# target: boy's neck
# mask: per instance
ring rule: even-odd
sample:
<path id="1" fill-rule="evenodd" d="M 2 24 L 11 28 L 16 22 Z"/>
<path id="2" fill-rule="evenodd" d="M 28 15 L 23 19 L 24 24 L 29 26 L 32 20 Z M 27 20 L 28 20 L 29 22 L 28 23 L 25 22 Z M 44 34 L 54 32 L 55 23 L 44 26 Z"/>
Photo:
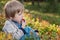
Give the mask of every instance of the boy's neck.
<path id="1" fill-rule="evenodd" d="M 12 20 L 12 21 L 17 23 L 20 24 L 23 22 L 17 22 L 16 20 Z"/>

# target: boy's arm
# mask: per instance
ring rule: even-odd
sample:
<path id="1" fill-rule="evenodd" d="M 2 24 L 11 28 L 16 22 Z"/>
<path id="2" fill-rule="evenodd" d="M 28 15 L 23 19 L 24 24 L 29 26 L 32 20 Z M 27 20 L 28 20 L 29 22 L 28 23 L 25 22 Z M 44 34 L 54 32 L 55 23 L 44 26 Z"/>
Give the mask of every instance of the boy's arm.
<path id="1" fill-rule="evenodd" d="M 23 18 L 22 23 L 22 28 L 26 30 L 25 31 L 28 33 L 32 32 L 33 33 L 37 33 L 35 34 L 40 35 L 38 33 L 39 31 L 38 30 L 34 30 L 30 27 L 28 25 L 25 29 L 26 24 L 26 22 Z"/>
<path id="2" fill-rule="evenodd" d="M 37 30 L 32 29 L 30 26 L 27 26 L 25 29 L 26 32 L 29 33 L 37 34 L 38 36 L 39 31 Z"/>
<path id="3" fill-rule="evenodd" d="M 39 31 L 37 30 L 35 30 L 30 27 L 30 32 L 33 33 L 34 36 L 39 36 Z"/>

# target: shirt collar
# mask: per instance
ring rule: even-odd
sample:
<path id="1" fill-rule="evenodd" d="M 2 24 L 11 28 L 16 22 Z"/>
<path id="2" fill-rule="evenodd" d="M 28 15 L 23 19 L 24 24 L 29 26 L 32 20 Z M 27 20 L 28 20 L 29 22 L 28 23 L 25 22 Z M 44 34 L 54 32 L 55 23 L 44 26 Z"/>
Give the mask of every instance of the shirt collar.
<path id="1" fill-rule="evenodd" d="M 21 28 L 22 24 L 20 24 L 16 21 L 12 20 L 18 28 Z"/>

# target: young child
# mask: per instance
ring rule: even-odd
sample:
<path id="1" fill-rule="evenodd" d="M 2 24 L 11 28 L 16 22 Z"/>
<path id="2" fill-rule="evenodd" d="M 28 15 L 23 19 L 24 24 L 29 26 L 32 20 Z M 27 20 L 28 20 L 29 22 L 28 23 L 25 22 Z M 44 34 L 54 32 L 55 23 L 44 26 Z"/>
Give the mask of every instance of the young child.
<path id="1" fill-rule="evenodd" d="M 23 18 L 24 8 L 23 3 L 22 5 L 19 1 L 13 0 L 15 1 L 11 1 L 7 2 L 4 8 L 5 12 L 6 19 L 7 19 L 4 26 L 2 30 L 6 33 L 6 34 L 11 33 L 13 37 L 14 38 L 18 40 L 25 40 L 25 36 L 31 37 L 30 36 L 30 32 L 34 33 L 35 35 L 36 36 L 38 32 L 37 30 L 34 30 L 28 26 L 25 26 L 26 24 L 25 20 Z M 39 40 L 39 39 L 38 38 L 38 40 Z"/>

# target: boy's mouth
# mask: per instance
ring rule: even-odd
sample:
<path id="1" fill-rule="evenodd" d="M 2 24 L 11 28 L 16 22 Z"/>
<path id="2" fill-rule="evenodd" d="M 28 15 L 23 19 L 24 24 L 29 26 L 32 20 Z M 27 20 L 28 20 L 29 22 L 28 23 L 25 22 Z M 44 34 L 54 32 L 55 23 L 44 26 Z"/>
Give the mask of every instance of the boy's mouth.
<path id="1" fill-rule="evenodd" d="M 21 20 L 25 22 L 25 19 L 23 19 Z"/>

